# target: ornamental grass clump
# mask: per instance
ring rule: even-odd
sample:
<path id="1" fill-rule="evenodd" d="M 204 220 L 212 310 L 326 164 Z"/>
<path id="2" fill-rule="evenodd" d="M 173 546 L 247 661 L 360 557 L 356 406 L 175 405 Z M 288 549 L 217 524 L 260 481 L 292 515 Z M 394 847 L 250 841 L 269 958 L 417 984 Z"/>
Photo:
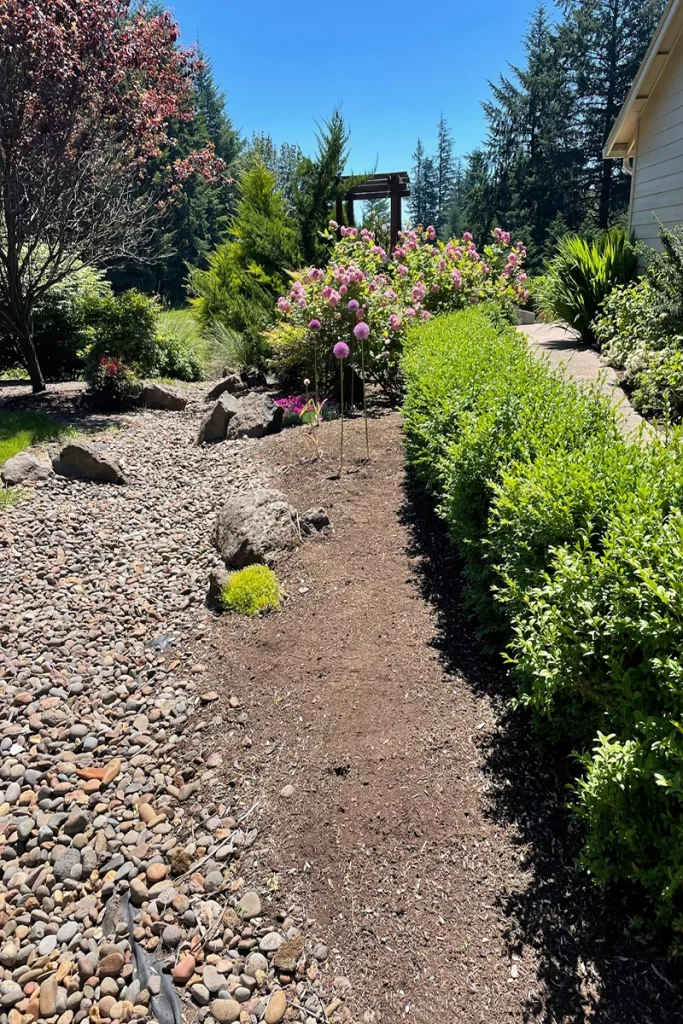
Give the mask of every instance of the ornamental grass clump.
<path id="1" fill-rule="evenodd" d="M 249 616 L 269 611 L 279 611 L 281 594 L 279 583 L 276 574 L 265 565 L 252 565 L 231 574 L 221 594 L 221 603 L 225 610 Z"/>

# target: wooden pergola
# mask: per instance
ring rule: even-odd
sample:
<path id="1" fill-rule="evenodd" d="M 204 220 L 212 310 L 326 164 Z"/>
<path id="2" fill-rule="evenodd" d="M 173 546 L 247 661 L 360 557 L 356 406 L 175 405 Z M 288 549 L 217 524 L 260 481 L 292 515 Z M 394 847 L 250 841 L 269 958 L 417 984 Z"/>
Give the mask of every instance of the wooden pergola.
<path id="1" fill-rule="evenodd" d="M 401 198 L 410 197 L 409 176 L 406 171 L 383 174 L 374 174 L 361 183 L 350 187 L 344 196 L 343 200 L 339 198 L 336 205 L 336 219 L 340 225 L 343 221 L 343 203 L 346 208 L 346 223 L 351 226 L 355 226 L 354 211 L 354 201 L 358 201 L 382 199 L 389 199 L 391 206 L 390 229 L 391 247 L 397 246 L 398 235 L 402 228 L 401 207 Z M 355 179 L 344 178 L 342 181 Z"/>

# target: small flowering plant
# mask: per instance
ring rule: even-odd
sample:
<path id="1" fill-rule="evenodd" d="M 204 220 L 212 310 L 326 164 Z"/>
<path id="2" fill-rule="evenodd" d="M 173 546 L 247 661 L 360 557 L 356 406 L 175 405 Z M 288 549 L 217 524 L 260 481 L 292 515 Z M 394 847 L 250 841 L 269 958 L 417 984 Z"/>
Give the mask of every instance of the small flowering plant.
<path id="1" fill-rule="evenodd" d="M 472 304 L 491 300 L 503 306 L 526 301 L 528 294 L 524 270 L 525 246 L 522 242 L 512 243 L 509 233 L 497 227 L 490 242 L 480 252 L 469 232 L 446 243 L 437 240 L 434 227 L 403 232 L 395 249 L 390 253 L 377 244 L 371 231 L 341 226 L 339 239 L 333 241 L 336 222 L 330 222 L 331 260 L 326 268 L 309 267 L 293 275 L 289 294 L 278 299 L 279 322 L 268 336 L 277 354 L 286 361 L 296 350 L 303 370 L 315 372 L 317 388 L 329 389 L 338 370 L 332 357 L 335 344 L 341 339 L 349 346 L 349 363 L 358 368 L 363 357 L 368 378 L 381 386 L 390 397 L 398 397 L 401 389 L 400 360 L 406 329 L 416 322 Z"/>
<path id="2" fill-rule="evenodd" d="M 93 360 L 87 367 L 84 374 L 88 387 L 88 392 L 102 407 L 110 408 L 124 407 L 134 403 L 140 395 L 141 388 L 136 376 L 129 368 L 121 357 L 103 355 Z"/>

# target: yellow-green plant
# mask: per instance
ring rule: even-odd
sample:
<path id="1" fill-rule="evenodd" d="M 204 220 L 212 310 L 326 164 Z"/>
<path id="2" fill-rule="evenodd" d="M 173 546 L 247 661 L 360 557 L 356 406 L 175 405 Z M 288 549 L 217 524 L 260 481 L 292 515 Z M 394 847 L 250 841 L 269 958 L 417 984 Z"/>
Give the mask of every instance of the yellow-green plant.
<path id="1" fill-rule="evenodd" d="M 222 592 L 221 598 L 222 606 L 226 610 L 250 616 L 267 611 L 275 611 L 279 609 L 281 592 L 276 574 L 265 565 L 252 565 L 231 574 Z"/>

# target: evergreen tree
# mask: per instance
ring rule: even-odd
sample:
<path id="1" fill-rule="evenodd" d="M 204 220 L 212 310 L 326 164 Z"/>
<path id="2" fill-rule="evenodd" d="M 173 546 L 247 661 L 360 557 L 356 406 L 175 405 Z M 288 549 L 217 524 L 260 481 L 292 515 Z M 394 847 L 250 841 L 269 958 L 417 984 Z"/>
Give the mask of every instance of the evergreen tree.
<path id="1" fill-rule="evenodd" d="M 616 161 L 602 159 L 602 150 L 613 124 L 635 76 L 665 5 L 664 0 L 558 0 L 566 18 L 562 31 L 575 73 L 576 86 L 582 109 L 582 137 L 588 160 L 589 182 L 594 198 L 598 228 L 605 229 L 628 206 L 629 180 L 619 169 Z"/>
<path id="2" fill-rule="evenodd" d="M 307 263 L 319 265 L 327 260 L 327 248 L 319 233 L 325 228 L 335 207 L 336 199 L 342 195 L 348 185 L 343 185 L 341 179 L 348 155 L 349 132 L 338 108 L 316 133 L 317 153 L 315 158 L 304 157 L 299 161 L 292 185 L 292 205 L 299 230 L 302 252 Z"/>
<path id="3" fill-rule="evenodd" d="M 453 142 L 442 111 L 437 129 L 437 149 L 436 162 L 437 184 L 437 210 L 438 210 L 435 227 L 441 229 L 445 220 L 447 208 L 453 194 L 455 165 L 453 155 Z"/>
<path id="4" fill-rule="evenodd" d="M 476 188 L 476 196 L 465 197 L 463 205 L 466 212 L 488 231 L 498 223 L 526 240 L 530 247 L 530 262 L 532 266 L 542 259 L 551 225 L 560 213 L 569 227 L 577 229 L 585 218 L 587 207 L 583 171 L 584 157 L 580 143 L 580 109 L 576 91 L 571 80 L 571 60 L 568 48 L 552 29 L 545 7 L 541 5 L 533 14 L 524 42 L 526 61 L 523 67 L 511 66 L 511 77 L 501 76 L 499 82 L 491 85 L 492 98 L 483 104 L 488 123 L 484 165 L 480 150 L 471 156 L 464 189 Z M 486 202 L 485 209 L 476 210 L 476 204 Z"/>
<path id="5" fill-rule="evenodd" d="M 287 214 L 281 195 L 277 189 L 275 175 L 262 164 L 255 162 L 244 174 L 240 183 L 240 198 L 235 216 L 230 223 L 228 237 L 209 257 L 207 269 L 195 269 L 191 275 L 191 284 L 200 318 L 207 327 L 217 320 L 225 327 L 256 340 L 273 315 L 274 304 L 278 294 L 286 289 L 286 273 L 300 264 L 296 227 Z"/>
<path id="6" fill-rule="evenodd" d="M 413 158 L 414 163 L 411 180 L 411 193 L 409 201 L 409 209 L 412 225 L 422 224 L 424 226 L 435 225 L 438 219 L 439 205 L 439 185 L 438 170 L 433 158 L 426 155 L 422 141 L 418 139 Z"/>

